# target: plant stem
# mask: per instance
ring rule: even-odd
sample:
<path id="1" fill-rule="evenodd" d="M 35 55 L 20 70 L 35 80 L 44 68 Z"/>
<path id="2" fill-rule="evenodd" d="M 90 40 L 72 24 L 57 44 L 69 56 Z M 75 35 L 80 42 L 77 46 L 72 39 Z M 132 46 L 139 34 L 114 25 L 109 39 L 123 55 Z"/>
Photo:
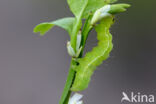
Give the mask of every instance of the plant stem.
<path id="1" fill-rule="evenodd" d="M 66 81 L 64 89 L 60 100 L 59 104 L 68 104 L 68 103 L 70 96 L 71 92 L 70 89 L 74 80 L 76 72 L 75 73 L 74 69 L 77 65 L 77 64 L 76 60 L 72 58 L 71 63 L 69 70 L 69 72 L 67 77 L 67 81 Z M 88 17 L 86 21 L 82 32 L 82 37 L 83 35 L 81 45 L 83 48 L 79 57 L 77 58 L 81 58 L 83 53 L 84 45 L 85 47 L 86 40 L 88 36 L 88 34 L 92 28 L 93 27 L 89 24 L 91 23 L 89 22 L 92 17 L 92 15 Z M 76 26 L 77 28 L 76 30 L 76 27 L 74 32 L 75 34 L 80 25 L 80 21 L 78 21 Z"/>
<path id="2" fill-rule="evenodd" d="M 68 102 L 70 95 L 71 91 L 70 90 L 73 80 L 74 80 L 75 72 L 73 68 L 75 67 L 76 63 L 76 62 L 73 58 L 71 61 L 70 69 L 69 67 L 69 72 L 67 77 L 67 81 L 66 81 L 64 89 L 60 100 L 59 104 L 66 104 Z"/>
<path id="3" fill-rule="evenodd" d="M 81 44 L 82 46 L 82 50 L 80 54 L 80 56 L 82 56 L 85 45 L 86 41 L 88 37 L 89 32 L 90 32 L 93 27 L 90 23 L 92 16 L 91 14 L 87 19 L 84 24 L 84 27 L 82 31 L 82 37 L 83 35 Z"/>

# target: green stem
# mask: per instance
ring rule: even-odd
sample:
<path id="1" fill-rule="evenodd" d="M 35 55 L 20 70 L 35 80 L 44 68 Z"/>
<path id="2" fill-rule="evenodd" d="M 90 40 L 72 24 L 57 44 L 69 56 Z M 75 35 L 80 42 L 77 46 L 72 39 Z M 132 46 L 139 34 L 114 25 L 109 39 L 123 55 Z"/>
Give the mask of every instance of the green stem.
<path id="1" fill-rule="evenodd" d="M 92 15 L 90 15 L 87 19 L 84 24 L 84 27 L 82 31 L 82 37 L 83 35 L 81 44 L 82 46 L 82 50 L 80 54 L 81 57 L 83 53 L 83 52 L 86 42 L 86 41 L 88 37 L 89 32 L 90 32 L 93 27 L 90 23 L 91 19 L 92 19 Z"/>
<path id="2" fill-rule="evenodd" d="M 64 104 L 68 104 L 70 97 L 70 96 L 72 92 L 69 90 L 68 94 L 64 102 Z"/>
<path id="3" fill-rule="evenodd" d="M 64 88 L 63 93 L 60 100 L 59 104 L 68 104 L 68 103 L 70 96 L 71 92 L 70 89 L 74 80 L 75 76 L 76 71 L 75 73 L 74 68 L 76 67 L 77 63 L 75 59 L 72 59 L 69 71 L 67 78 L 67 80 Z M 82 33 L 82 37 L 83 35 L 82 40 L 81 46 L 84 48 L 86 41 L 86 40 L 88 36 L 88 34 L 92 28 L 93 27 L 89 24 L 91 23 L 89 22 L 92 17 L 93 16 L 89 16 L 85 23 Z M 75 36 L 74 37 L 78 36 L 77 35 L 76 32 L 77 34 L 77 29 L 78 29 L 81 23 L 81 21 L 77 21 L 77 23 L 75 27 L 78 27 L 74 29 Z M 80 56 L 77 58 L 81 58 L 83 53 L 83 51 L 82 49 Z M 75 43 L 74 40 L 73 43 Z"/>
<path id="4" fill-rule="evenodd" d="M 60 100 L 59 104 L 68 104 L 69 98 L 71 93 L 70 89 L 72 85 L 76 71 L 75 73 L 74 68 L 76 65 L 76 61 L 73 59 L 72 58 L 71 64 L 69 69 L 69 73 L 68 74 L 66 83 L 64 88 L 63 93 Z M 71 38 L 71 44 L 74 49 L 75 50 L 76 50 L 76 46 L 77 34 L 81 26 L 81 19 L 80 17 L 77 21 L 76 19 L 76 23 L 73 29 L 73 34 Z"/>
<path id="5" fill-rule="evenodd" d="M 67 80 L 62 94 L 59 104 L 64 104 L 68 103 L 68 102 L 70 95 L 71 91 L 70 90 L 73 80 L 74 80 L 75 72 L 73 69 L 75 67 L 76 63 L 77 62 L 73 59 L 72 59 L 69 71 L 67 78 Z"/>

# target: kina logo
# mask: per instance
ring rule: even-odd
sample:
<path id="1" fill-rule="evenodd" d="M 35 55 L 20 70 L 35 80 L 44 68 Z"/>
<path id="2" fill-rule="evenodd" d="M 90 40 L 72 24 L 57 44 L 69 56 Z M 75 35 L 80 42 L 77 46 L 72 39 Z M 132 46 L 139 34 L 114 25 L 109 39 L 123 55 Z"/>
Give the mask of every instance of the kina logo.
<path id="1" fill-rule="evenodd" d="M 139 103 L 144 103 L 142 102 L 150 103 L 154 103 L 154 95 L 150 94 L 151 95 L 141 94 L 140 92 L 136 93 L 132 92 L 129 94 L 131 96 L 127 96 L 129 95 L 124 92 L 122 92 L 122 97 L 121 102 L 126 102 Z"/>

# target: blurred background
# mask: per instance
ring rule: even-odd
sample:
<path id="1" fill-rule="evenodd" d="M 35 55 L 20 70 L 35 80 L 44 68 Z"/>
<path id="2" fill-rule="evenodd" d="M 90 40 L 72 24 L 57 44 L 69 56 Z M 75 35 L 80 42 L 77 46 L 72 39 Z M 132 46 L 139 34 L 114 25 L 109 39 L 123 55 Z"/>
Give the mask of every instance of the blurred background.
<path id="1" fill-rule="evenodd" d="M 42 22 L 50 21 L 64 17 L 73 16 L 68 7 L 66 0 L 0 0 L 0 104 L 58 104 L 65 82 L 67 75 L 70 62 L 70 58 L 67 53 L 66 48 L 66 43 L 69 38 L 67 32 L 57 27 L 55 27 L 43 37 L 32 33 L 34 26 Z M 89 88 L 81 93 L 85 95 L 83 99 L 85 104 L 121 104 L 122 91 L 128 94 L 132 92 L 144 94 L 154 94 L 156 98 L 156 24 L 156 0 L 120 0 L 119 2 L 129 3 L 133 6 L 126 12 L 121 14 L 116 17 L 116 22 L 111 29 L 111 33 L 113 34 L 113 38 L 114 48 L 109 59 L 100 66 L 93 76 Z M 91 50 L 93 46 L 95 46 L 97 42 L 96 37 L 96 33 L 93 31 L 90 35 L 87 42 L 87 46 L 85 51 Z"/>

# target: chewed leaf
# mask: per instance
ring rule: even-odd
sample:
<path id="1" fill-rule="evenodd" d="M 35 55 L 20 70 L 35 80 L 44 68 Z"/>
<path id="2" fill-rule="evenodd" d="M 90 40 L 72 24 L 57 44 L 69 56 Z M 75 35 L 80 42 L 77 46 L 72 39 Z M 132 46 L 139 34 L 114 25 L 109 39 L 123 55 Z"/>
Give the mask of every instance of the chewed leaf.
<path id="1" fill-rule="evenodd" d="M 51 29 L 51 28 L 55 25 L 47 22 L 43 23 L 42 23 L 38 25 L 34 28 L 34 33 L 36 33 L 40 32 L 40 35 L 43 35 Z"/>
<path id="2" fill-rule="evenodd" d="M 55 25 L 60 27 L 66 30 L 69 34 L 70 36 L 71 34 L 71 33 L 74 21 L 75 21 L 75 18 L 71 17 L 67 17 L 69 18 L 65 18 L 50 22 L 45 22 L 38 25 L 34 28 L 34 33 L 38 33 L 39 32 L 41 36 L 45 35 L 45 33 L 47 33 L 51 28 L 52 30 L 53 26 L 55 26 Z"/>

